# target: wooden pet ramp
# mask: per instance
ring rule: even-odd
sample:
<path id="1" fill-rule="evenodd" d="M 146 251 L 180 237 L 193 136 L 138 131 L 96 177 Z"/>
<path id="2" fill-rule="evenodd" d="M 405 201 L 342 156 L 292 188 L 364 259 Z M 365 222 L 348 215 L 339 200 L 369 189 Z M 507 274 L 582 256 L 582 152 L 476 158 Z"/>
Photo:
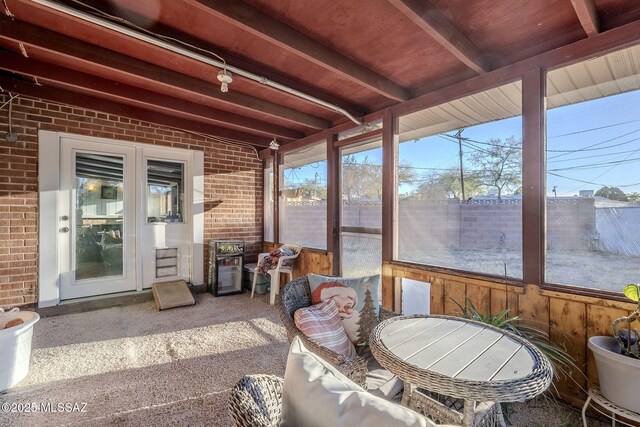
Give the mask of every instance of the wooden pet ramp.
<path id="1" fill-rule="evenodd" d="M 180 280 L 178 281 L 155 283 L 152 287 L 152 291 L 156 307 L 158 311 L 183 306 L 192 305 L 196 304 L 194 298 L 184 280 Z"/>

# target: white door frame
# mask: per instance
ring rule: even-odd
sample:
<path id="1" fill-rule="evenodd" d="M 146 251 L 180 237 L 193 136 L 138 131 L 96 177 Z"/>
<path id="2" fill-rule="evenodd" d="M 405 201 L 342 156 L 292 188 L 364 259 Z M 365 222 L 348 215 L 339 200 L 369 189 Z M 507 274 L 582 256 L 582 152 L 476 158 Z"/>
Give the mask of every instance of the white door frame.
<path id="1" fill-rule="evenodd" d="M 156 146 L 102 138 L 83 136 L 68 133 L 39 130 L 39 246 L 38 263 L 39 269 L 38 290 L 38 307 L 54 306 L 60 303 L 60 284 L 58 247 L 60 236 L 59 214 L 61 206 L 60 177 L 60 148 L 61 138 L 70 138 L 106 144 L 124 145 L 138 150 L 149 149 L 163 149 Z M 190 266 L 191 274 L 191 284 L 202 286 L 204 279 L 204 152 L 172 148 L 165 151 L 186 152 L 191 156 L 191 175 L 185 174 L 185 181 L 189 180 L 192 184 L 192 225 L 190 231 L 192 241 Z M 137 268 L 136 290 L 142 289 L 142 268 Z M 139 197 L 137 203 L 143 203 L 146 198 Z M 136 261 L 139 266 L 141 261 L 138 254 Z M 138 155 L 138 160 L 143 157 Z"/>

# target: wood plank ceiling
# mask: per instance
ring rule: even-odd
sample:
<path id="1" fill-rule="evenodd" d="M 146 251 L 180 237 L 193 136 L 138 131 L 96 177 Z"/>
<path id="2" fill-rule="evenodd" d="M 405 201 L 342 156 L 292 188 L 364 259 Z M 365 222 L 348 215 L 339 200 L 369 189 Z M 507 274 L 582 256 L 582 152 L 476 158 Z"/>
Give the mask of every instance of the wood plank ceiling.
<path id="1" fill-rule="evenodd" d="M 357 118 L 419 96 L 640 19 L 640 2 L 633 0 L 352 0 L 346 2 L 286 0 L 111 0 L 107 1 L 73 0 L 3 0 L 0 5 L 0 86 L 7 91 L 121 115 L 262 147 L 275 137 L 281 145 L 351 120 L 336 110 L 342 109 Z M 217 67 L 149 43 L 52 7 L 47 2 L 64 6 L 139 33 L 175 44 L 201 55 L 222 57 L 227 64 L 326 102 L 324 106 L 234 73 L 228 92 L 221 93 Z"/>

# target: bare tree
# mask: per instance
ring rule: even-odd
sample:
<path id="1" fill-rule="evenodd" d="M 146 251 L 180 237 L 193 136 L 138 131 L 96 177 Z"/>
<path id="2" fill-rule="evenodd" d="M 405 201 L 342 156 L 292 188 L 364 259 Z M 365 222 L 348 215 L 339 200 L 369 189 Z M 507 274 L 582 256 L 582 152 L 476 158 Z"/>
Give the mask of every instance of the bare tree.
<path id="1" fill-rule="evenodd" d="M 446 170 L 430 174 L 417 188 L 413 194 L 420 199 L 462 198 L 462 189 L 460 171 L 456 168 L 451 168 Z M 472 197 L 480 194 L 482 185 L 474 173 L 467 172 L 464 177 L 465 197 Z"/>
<path id="2" fill-rule="evenodd" d="M 302 197 L 311 198 L 327 199 L 327 190 L 326 185 L 324 181 L 317 172 L 313 178 L 306 178 L 301 184 L 298 189 L 299 193 Z"/>
<path id="3" fill-rule="evenodd" d="M 372 200 L 381 201 L 382 197 L 382 186 L 383 174 L 382 165 L 373 163 L 366 155 L 364 159 L 360 160 L 354 155 L 348 155 L 343 159 L 342 168 L 342 190 L 348 202 L 359 200 Z M 416 175 L 410 163 L 401 162 L 398 168 L 398 178 L 400 182 L 413 180 Z"/>
<path id="4" fill-rule="evenodd" d="M 503 141 L 498 138 L 493 138 L 488 141 L 489 145 L 481 150 L 474 152 L 471 157 L 471 162 L 477 168 L 475 175 L 482 186 L 496 189 L 498 199 L 500 199 L 505 191 L 515 192 L 520 188 L 522 181 L 522 141 L 512 136 Z"/>

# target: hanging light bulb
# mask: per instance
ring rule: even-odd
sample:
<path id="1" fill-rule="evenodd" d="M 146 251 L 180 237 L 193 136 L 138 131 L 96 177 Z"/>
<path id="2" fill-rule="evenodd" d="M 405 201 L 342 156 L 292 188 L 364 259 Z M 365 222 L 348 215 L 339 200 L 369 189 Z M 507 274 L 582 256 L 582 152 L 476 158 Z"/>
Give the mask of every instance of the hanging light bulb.
<path id="1" fill-rule="evenodd" d="M 225 93 L 228 92 L 228 84 L 232 83 L 233 80 L 231 72 L 227 71 L 225 67 L 224 69 L 220 70 L 216 78 L 220 81 L 221 85 L 221 91 Z"/>

